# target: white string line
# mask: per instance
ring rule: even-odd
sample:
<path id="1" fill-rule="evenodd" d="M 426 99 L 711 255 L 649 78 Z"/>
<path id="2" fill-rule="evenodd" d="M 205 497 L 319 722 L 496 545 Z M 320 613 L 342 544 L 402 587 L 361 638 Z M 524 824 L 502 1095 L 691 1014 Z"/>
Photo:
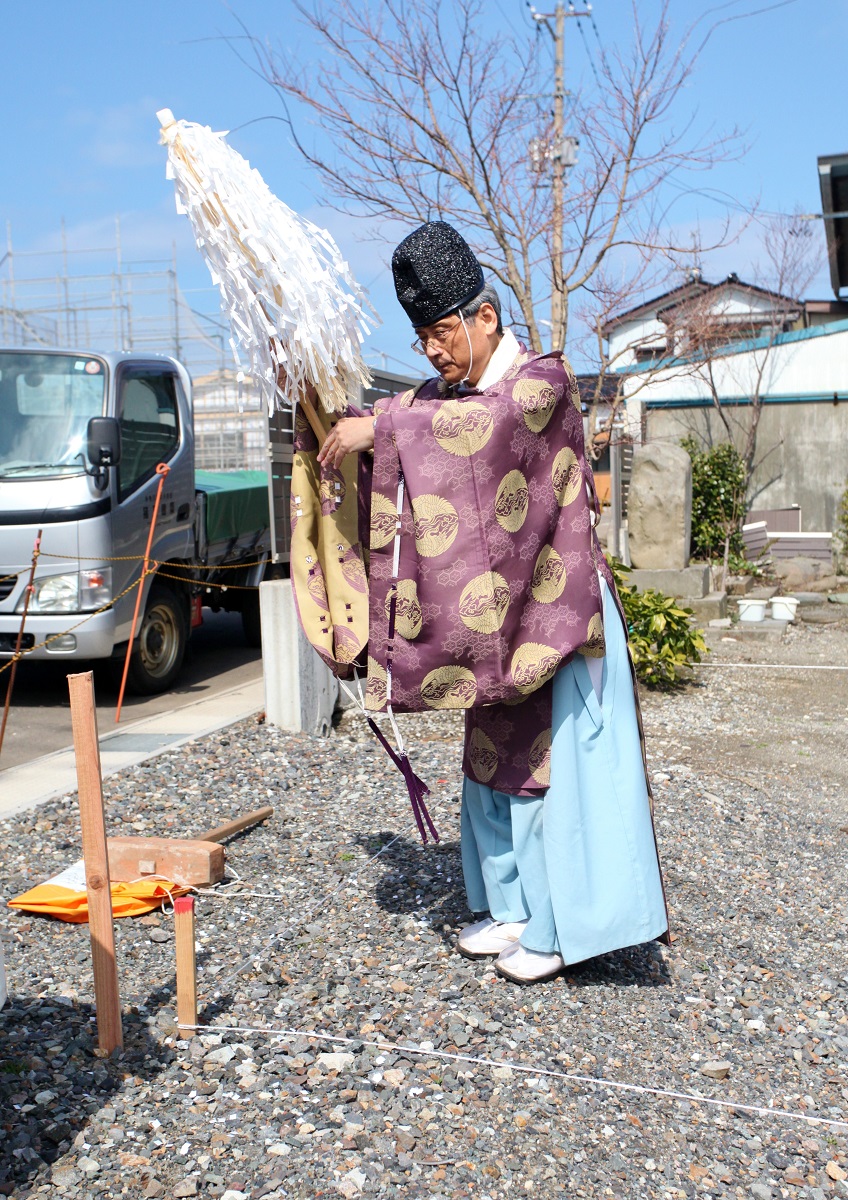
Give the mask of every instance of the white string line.
<path id="1" fill-rule="evenodd" d="M 388 1041 L 377 1041 L 313 1031 L 259 1027 L 178 1024 L 178 1029 L 198 1032 L 260 1034 L 288 1038 L 309 1038 L 332 1043 L 362 1046 L 404 1054 L 411 1054 L 488 1067 L 510 1067 L 514 1072 L 584 1084 L 595 1087 L 666 1098 L 681 1102 L 695 1103 L 764 1116 L 796 1120 L 848 1131 L 848 1122 L 798 1113 L 787 1110 L 712 1098 L 696 1094 L 624 1082 L 518 1063 L 510 1060 L 498 1060 L 428 1048 L 416 1047 Z"/>
<path id="2" fill-rule="evenodd" d="M 689 664 L 697 668 L 741 669 L 786 670 L 833 671 L 848 671 L 848 666 L 838 665 L 832 665 L 762 663 L 739 663 L 711 661 Z"/>
<path id="3" fill-rule="evenodd" d="M 244 957 L 234 970 L 223 979 L 212 983 L 213 995 L 218 994 L 250 964 L 262 959 L 279 940 L 288 932 L 297 930 L 322 906 L 335 896 L 343 886 L 356 877 L 407 833 L 411 831 L 411 825 L 382 846 L 380 850 L 351 872 L 345 874 L 333 888 L 309 907 L 297 918 L 280 926 L 262 946 Z"/>

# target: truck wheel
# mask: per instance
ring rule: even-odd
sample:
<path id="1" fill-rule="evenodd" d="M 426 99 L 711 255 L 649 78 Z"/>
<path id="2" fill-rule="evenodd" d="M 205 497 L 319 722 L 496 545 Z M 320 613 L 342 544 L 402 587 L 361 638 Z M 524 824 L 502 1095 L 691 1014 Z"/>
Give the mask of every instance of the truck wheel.
<path id="1" fill-rule="evenodd" d="M 166 584 L 153 582 L 141 623 L 135 648 L 131 657 L 127 683 L 133 694 L 149 695 L 167 691 L 180 671 L 185 654 L 189 635 L 187 607 L 183 597 Z"/>
<path id="2" fill-rule="evenodd" d="M 261 647 L 261 628 L 259 594 L 258 590 L 246 594 L 241 614 L 244 634 L 248 646 L 255 648 Z"/>

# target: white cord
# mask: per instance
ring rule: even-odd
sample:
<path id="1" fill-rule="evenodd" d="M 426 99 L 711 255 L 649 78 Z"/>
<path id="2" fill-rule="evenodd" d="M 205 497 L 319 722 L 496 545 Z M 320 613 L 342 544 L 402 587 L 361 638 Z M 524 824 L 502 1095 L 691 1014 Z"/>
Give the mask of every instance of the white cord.
<path id="1" fill-rule="evenodd" d="M 337 1044 L 355 1045 L 494 1068 L 510 1067 L 514 1072 L 585 1084 L 595 1087 L 667 1098 L 682 1102 L 694 1103 L 765 1116 L 802 1121 L 841 1130 L 848 1130 L 848 1122 L 798 1113 L 787 1110 L 712 1098 L 697 1094 L 629 1083 L 520 1063 L 504 1059 L 498 1060 L 385 1041 L 371 1041 L 360 1038 L 336 1035 L 309 1030 L 280 1029 L 260 1027 L 179 1024 L 178 1029 L 218 1033 L 261 1034 L 288 1038 L 310 1038 Z"/>
<path id="2" fill-rule="evenodd" d="M 827 671 L 848 671 L 848 666 L 839 665 L 758 663 L 738 663 L 711 661 L 692 664 L 695 668 L 742 669 L 761 669 Z"/>
<path id="3" fill-rule="evenodd" d="M 468 371 L 461 381 L 460 386 L 467 384 L 471 386 L 469 379 L 470 374 L 473 368 L 473 349 L 470 337 L 464 316 L 461 307 L 458 311 L 460 316 L 461 322 L 467 339 L 470 359 L 469 364 Z"/>

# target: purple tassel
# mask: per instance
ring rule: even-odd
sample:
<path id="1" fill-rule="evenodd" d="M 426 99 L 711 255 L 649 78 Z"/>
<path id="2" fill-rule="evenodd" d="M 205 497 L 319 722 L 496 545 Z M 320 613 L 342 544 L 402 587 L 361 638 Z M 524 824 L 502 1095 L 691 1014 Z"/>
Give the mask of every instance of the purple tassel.
<path id="1" fill-rule="evenodd" d="M 438 843 L 440 838 L 426 806 L 424 797 L 429 795 L 429 787 L 414 772 L 410 761 L 406 753 L 398 754 L 384 735 L 375 721 L 370 717 L 366 719 L 372 731 L 404 778 L 409 795 L 413 813 L 423 844 L 428 844 L 427 829 L 429 830 L 434 842 Z"/>

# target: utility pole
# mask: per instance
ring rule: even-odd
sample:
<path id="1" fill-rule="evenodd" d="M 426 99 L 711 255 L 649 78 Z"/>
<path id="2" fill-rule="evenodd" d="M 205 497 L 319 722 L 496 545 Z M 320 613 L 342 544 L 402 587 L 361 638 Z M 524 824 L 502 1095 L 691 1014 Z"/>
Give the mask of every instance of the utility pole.
<path id="1" fill-rule="evenodd" d="M 563 348 L 567 323 L 567 303 L 563 275 L 563 231 L 565 167 L 573 164 L 574 141 L 570 146 L 571 154 L 567 155 L 564 127 L 565 105 L 565 21 L 567 17 L 591 17 L 591 4 L 582 11 L 575 10 L 573 3 L 569 3 L 567 11 L 564 2 L 559 0 L 553 13 L 538 13 L 531 3 L 530 10 L 533 20 L 545 27 L 554 39 L 555 59 L 553 123 L 553 145 L 549 153 L 552 166 L 551 307 L 551 345 L 554 350 Z"/>

